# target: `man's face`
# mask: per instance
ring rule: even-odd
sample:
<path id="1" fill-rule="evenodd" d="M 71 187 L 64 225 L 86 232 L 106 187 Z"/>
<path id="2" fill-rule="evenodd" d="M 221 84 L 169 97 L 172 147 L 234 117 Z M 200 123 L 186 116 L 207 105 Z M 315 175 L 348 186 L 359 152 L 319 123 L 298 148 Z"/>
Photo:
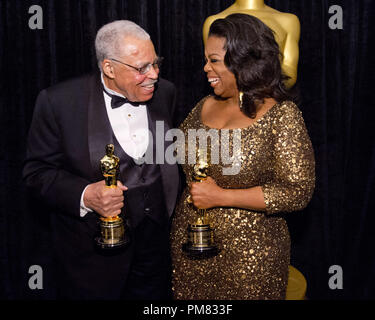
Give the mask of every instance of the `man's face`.
<path id="1" fill-rule="evenodd" d="M 122 94 L 131 101 L 138 102 L 142 102 L 150 100 L 152 97 L 158 77 L 159 69 L 151 66 L 150 70 L 145 74 L 143 75 L 133 68 L 109 59 L 113 78 L 107 84 L 109 88 Z M 111 57 L 124 63 L 138 68 L 142 67 L 150 63 L 154 63 L 157 58 L 153 44 L 150 40 L 143 40 L 131 37 L 127 37 L 124 45 L 120 49 L 120 56 L 116 57 Z"/>

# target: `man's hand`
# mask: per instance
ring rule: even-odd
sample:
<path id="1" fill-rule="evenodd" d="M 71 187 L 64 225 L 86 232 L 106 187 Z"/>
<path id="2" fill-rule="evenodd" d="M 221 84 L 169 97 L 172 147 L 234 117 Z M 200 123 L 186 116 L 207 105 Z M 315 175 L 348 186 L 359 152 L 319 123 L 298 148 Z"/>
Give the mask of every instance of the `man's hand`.
<path id="1" fill-rule="evenodd" d="M 120 214 L 121 209 L 124 205 L 124 199 L 123 192 L 129 189 L 118 181 L 117 184 L 117 188 L 110 188 L 105 186 L 104 180 L 103 180 L 96 183 L 90 184 L 85 191 L 83 199 L 85 206 L 95 211 L 100 215 L 104 217 L 111 217 Z"/>

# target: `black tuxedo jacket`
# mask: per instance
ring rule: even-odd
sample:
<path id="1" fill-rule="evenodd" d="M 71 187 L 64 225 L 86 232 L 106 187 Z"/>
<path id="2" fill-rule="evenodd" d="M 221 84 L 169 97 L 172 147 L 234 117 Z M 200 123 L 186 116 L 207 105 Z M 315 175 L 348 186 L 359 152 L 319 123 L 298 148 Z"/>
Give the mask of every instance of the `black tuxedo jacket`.
<path id="1" fill-rule="evenodd" d="M 96 253 L 92 240 L 98 230 L 98 218 L 95 213 L 88 213 L 84 218 L 80 217 L 80 198 L 85 187 L 89 184 L 103 179 L 99 163 L 105 152 L 105 145 L 113 141 L 113 134 L 107 114 L 104 101 L 100 74 L 93 74 L 67 81 L 42 91 L 38 96 L 29 135 L 27 154 L 23 174 L 26 185 L 36 193 L 49 206 L 55 247 L 60 268 L 57 277 L 65 296 L 94 299 L 115 299 L 119 297 L 131 264 L 133 249 L 132 245 L 117 255 L 101 255 Z M 172 117 L 175 101 L 175 86 L 166 80 L 160 79 L 155 90 L 153 97 L 147 104 L 148 116 L 153 121 L 164 121 L 164 130 L 167 131 L 172 125 Z M 160 168 L 166 207 L 170 217 L 175 205 L 179 181 L 177 165 L 171 165 L 164 163 Z M 169 147 L 166 142 L 164 148 Z"/>

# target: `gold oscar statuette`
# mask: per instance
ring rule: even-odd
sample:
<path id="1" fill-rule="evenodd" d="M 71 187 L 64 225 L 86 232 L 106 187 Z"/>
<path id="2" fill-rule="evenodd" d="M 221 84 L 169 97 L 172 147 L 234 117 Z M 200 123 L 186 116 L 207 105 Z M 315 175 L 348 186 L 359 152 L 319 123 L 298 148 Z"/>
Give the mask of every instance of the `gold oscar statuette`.
<path id="1" fill-rule="evenodd" d="M 187 230 L 188 237 L 188 241 L 182 246 L 183 250 L 188 256 L 196 258 L 206 258 L 214 256 L 219 252 L 218 248 L 215 243 L 214 236 L 214 230 L 210 224 L 209 220 L 207 216 L 206 209 L 200 209 L 196 209 L 197 213 L 197 218 L 195 222 L 188 225 Z M 207 174 L 208 164 L 204 161 L 200 159 L 194 166 L 193 180 L 197 182 L 203 181 L 207 179 Z M 190 197 L 189 195 L 188 202 L 191 203 Z"/>
<path id="2" fill-rule="evenodd" d="M 125 246 L 129 242 L 129 238 L 125 232 L 125 227 L 123 219 L 117 215 L 118 216 L 106 217 L 100 217 L 100 236 L 96 237 L 95 241 L 98 247 L 105 249 L 119 248 Z M 119 172 L 119 158 L 114 155 L 114 144 L 106 144 L 106 154 L 100 161 L 100 165 L 101 171 L 104 177 L 105 183 L 105 188 L 117 188 L 117 179 Z"/>
<path id="3" fill-rule="evenodd" d="M 279 11 L 266 5 L 264 0 L 236 0 L 233 4 L 221 12 L 206 18 L 203 27 L 203 39 L 206 44 L 210 27 L 216 19 L 220 19 L 234 13 L 248 14 L 256 17 L 266 24 L 274 33 L 276 42 L 278 43 L 281 54 L 282 52 L 281 64 L 283 72 L 290 77 L 285 83 L 288 88 L 292 87 L 297 81 L 297 71 L 299 56 L 300 23 L 299 18 L 293 14 Z"/>

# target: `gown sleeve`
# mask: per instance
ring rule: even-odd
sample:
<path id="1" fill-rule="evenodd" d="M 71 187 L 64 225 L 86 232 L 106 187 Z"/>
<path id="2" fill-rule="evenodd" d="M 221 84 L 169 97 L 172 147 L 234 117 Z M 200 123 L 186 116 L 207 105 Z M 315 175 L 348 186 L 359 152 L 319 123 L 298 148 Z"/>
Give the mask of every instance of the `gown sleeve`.
<path id="1" fill-rule="evenodd" d="M 263 191 L 266 207 L 266 214 L 271 214 L 279 212 L 290 212 L 300 210 L 306 207 L 312 196 L 315 185 L 315 162 L 313 149 L 301 112 L 293 102 L 284 102 L 281 106 L 279 116 L 273 120 L 272 132 L 274 137 L 273 153 L 274 157 L 273 178 L 261 186 Z"/>

